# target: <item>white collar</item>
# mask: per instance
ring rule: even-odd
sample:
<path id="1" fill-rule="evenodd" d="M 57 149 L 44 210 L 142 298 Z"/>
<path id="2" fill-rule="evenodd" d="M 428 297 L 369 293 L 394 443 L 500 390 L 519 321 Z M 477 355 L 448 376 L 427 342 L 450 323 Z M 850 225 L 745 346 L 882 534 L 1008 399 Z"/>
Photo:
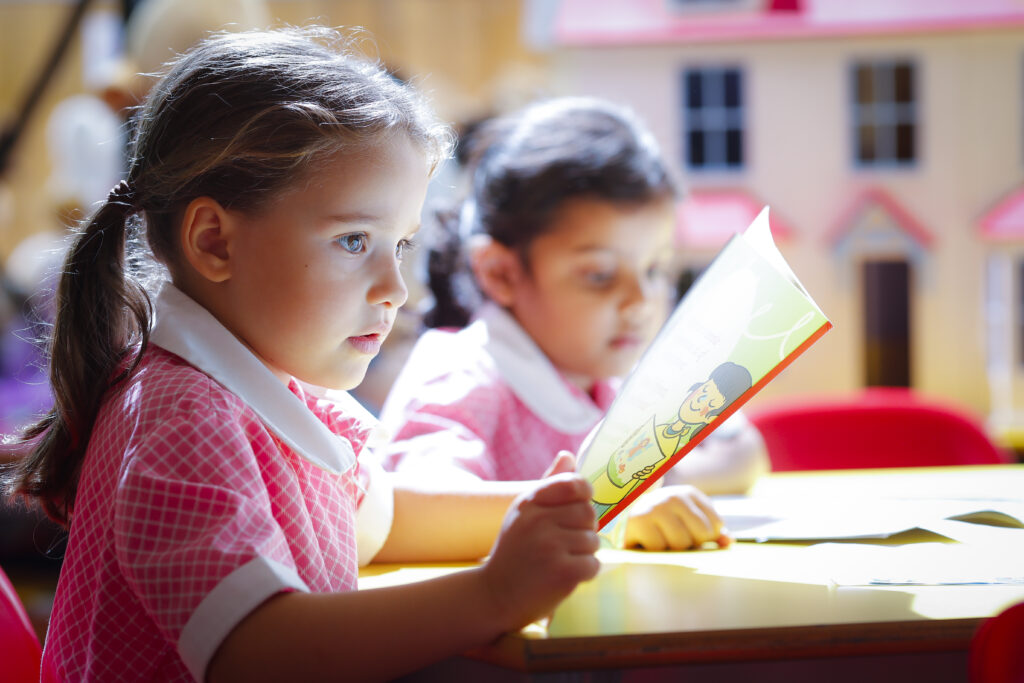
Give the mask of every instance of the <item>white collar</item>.
<path id="1" fill-rule="evenodd" d="M 469 329 L 477 328 L 476 334 L 483 334 L 482 344 L 493 359 L 498 370 L 517 397 L 539 417 L 555 429 L 568 433 L 585 432 L 594 426 L 604 413 L 592 402 L 573 392 L 563 377 L 529 335 L 509 313 L 493 303 L 486 303 L 481 308 L 476 320 Z"/>
<path id="2" fill-rule="evenodd" d="M 351 468 L 356 462 L 355 454 L 349 441 L 333 433 L 250 351 L 207 310 L 169 283 L 165 283 L 156 300 L 156 322 L 149 341 L 179 356 L 210 376 L 240 398 L 254 410 L 267 427 L 294 451 L 314 464 L 332 473 L 339 474 Z M 355 416 L 363 422 L 366 411 L 360 408 Z M 341 392 L 333 392 L 330 400 L 339 401 Z M 354 399 L 345 394 L 350 402 L 357 405 Z"/>

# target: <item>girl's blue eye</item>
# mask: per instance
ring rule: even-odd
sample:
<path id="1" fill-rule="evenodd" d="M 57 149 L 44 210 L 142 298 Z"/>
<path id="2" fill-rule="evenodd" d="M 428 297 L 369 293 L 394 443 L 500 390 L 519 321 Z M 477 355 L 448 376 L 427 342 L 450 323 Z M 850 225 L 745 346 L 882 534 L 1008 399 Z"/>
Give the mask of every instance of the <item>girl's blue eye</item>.
<path id="1" fill-rule="evenodd" d="M 401 239 L 397 245 L 395 253 L 396 257 L 399 261 L 403 260 L 406 254 L 416 248 L 416 243 L 411 239 Z"/>
<path id="2" fill-rule="evenodd" d="M 345 251 L 354 254 L 362 253 L 366 247 L 366 235 L 362 233 L 352 233 L 354 234 L 343 235 L 335 240 Z"/>

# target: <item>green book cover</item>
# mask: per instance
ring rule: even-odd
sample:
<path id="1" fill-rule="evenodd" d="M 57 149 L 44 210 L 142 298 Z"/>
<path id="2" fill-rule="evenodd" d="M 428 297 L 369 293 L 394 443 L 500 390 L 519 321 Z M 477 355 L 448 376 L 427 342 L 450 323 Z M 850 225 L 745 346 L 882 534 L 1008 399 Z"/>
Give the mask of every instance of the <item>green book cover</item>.
<path id="1" fill-rule="evenodd" d="M 627 379 L 601 424 L 581 450 L 578 469 L 593 485 L 593 502 L 601 529 L 792 361 L 831 328 L 831 324 L 799 282 L 772 240 L 766 206 L 746 231 L 731 238 L 683 298 Z"/>

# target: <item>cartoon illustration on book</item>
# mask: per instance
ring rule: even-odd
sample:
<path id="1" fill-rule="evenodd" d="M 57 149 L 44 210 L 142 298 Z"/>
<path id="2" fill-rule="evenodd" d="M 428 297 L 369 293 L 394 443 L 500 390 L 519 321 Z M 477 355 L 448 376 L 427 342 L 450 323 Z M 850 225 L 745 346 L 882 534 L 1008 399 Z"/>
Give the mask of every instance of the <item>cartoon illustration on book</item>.
<path id="1" fill-rule="evenodd" d="M 604 529 L 620 512 L 833 326 L 798 280 L 773 242 L 766 207 L 746 231 L 733 237 L 684 296 L 623 385 L 608 412 L 581 449 L 576 468 L 593 486 L 592 503 L 597 513 L 599 529 Z"/>
<path id="2" fill-rule="evenodd" d="M 593 494 L 592 500 L 599 517 L 618 503 L 641 482 L 649 477 L 665 462 L 674 455 L 705 427 L 715 420 L 720 413 L 752 386 L 751 374 L 747 369 L 733 362 L 724 362 L 714 369 L 707 380 L 693 385 L 673 416 L 667 422 L 657 423 L 655 415 L 639 426 L 621 446 L 612 453 L 606 468 L 601 469 L 592 480 Z"/>

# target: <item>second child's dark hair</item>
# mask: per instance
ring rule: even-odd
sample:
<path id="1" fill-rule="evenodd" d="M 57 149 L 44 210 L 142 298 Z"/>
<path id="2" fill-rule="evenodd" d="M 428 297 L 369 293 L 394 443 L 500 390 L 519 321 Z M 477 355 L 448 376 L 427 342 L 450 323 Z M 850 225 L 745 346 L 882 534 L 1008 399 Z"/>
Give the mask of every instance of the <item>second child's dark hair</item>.
<path id="1" fill-rule="evenodd" d="M 472 173 L 472 191 L 460 211 L 439 212 L 436 244 L 427 255 L 427 272 L 433 300 L 432 308 L 425 313 L 424 322 L 428 327 L 465 326 L 482 297 L 474 285 L 463 248 L 469 236 L 480 232 L 517 251 L 526 264 L 530 243 L 551 229 L 554 212 L 566 201 L 577 198 L 591 198 L 620 204 L 641 204 L 675 196 L 678 191 L 667 170 L 655 139 L 629 110 L 597 98 L 567 97 L 539 102 L 510 117 L 497 119 L 475 130 L 468 166 Z"/>
<path id="2" fill-rule="evenodd" d="M 393 78 L 375 62 L 357 55 L 345 38 L 331 29 L 314 27 L 214 35 L 183 55 L 156 84 L 135 117 L 127 177 L 74 236 L 56 292 L 56 317 L 50 341 L 50 375 L 55 401 L 54 409 L 4 449 L 26 453 L 3 477 L 4 492 L 39 499 L 50 518 L 67 525 L 72 512 L 81 464 L 104 395 L 131 374 L 147 344 L 153 314 L 145 283 L 135 276 L 135 264 L 152 260 L 144 248 L 147 242 L 155 259 L 173 273 L 182 265 L 176 229 L 190 200 L 208 195 L 226 208 L 246 213 L 259 212 L 290 186 L 306 182 L 329 154 L 378 142 L 392 134 L 405 134 L 424 151 L 431 170 L 451 151 L 451 134 L 412 89 Z"/>

